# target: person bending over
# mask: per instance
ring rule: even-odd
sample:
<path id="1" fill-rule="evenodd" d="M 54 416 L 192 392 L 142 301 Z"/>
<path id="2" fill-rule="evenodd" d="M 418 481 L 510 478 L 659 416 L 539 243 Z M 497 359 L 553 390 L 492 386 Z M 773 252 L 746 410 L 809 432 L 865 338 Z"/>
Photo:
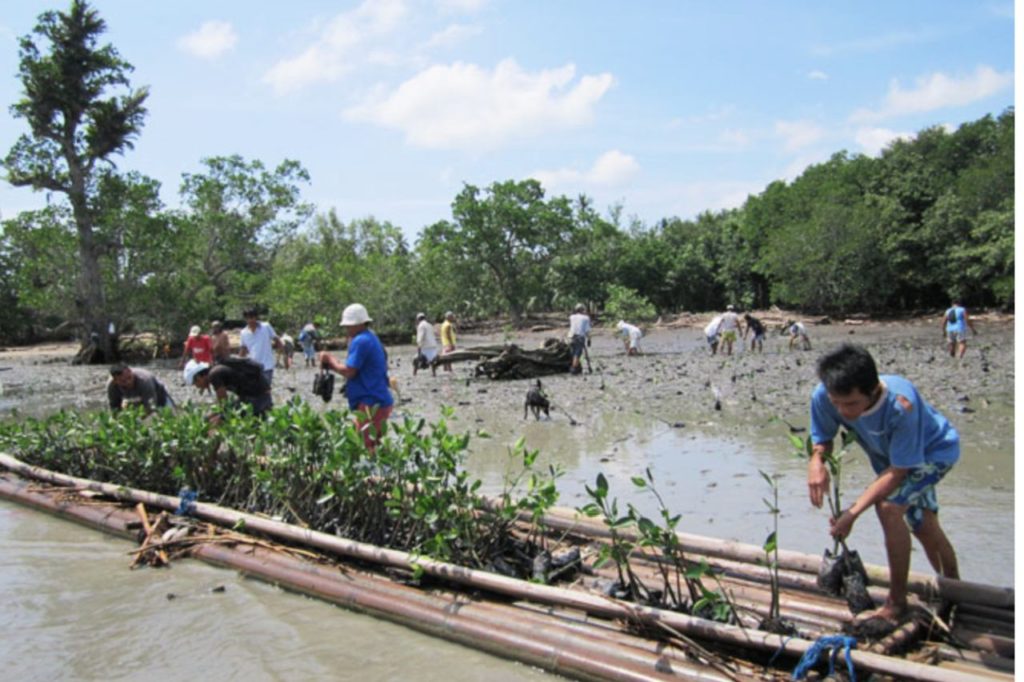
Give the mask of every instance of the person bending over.
<path id="1" fill-rule="evenodd" d="M 906 610 L 912 534 L 919 540 L 932 567 L 944 577 L 959 579 L 956 552 L 939 523 L 936 485 L 960 458 L 959 434 L 943 415 L 924 400 L 910 380 L 898 375 L 878 375 L 873 357 L 862 347 L 847 343 L 819 358 L 817 372 L 820 382 L 811 396 L 811 436 L 813 444 L 807 478 L 811 504 L 820 508 L 829 488 L 829 471 L 822 457 L 832 452 L 834 438 L 841 426 L 852 431 L 868 457 L 876 476 L 851 506 L 830 521 L 832 536 L 840 540 L 848 536 L 860 515 L 873 507 L 882 527 L 890 574 L 889 593 L 883 606 L 859 616 L 858 620 L 880 617 L 891 624 L 897 623 Z"/>

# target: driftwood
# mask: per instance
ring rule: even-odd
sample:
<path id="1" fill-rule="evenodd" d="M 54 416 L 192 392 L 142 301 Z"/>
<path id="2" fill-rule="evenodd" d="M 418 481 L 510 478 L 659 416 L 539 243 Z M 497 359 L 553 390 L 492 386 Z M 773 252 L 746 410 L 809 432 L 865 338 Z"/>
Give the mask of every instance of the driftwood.
<path id="1" fill-rule="evenodd" d="M 571 364 L 571 350 L 565 342 L 555 338 L 548 338 L 542 348 L 531 350 L 524 349 L 514 344 L 479 346 L 462 349 L 438 356 L 432 361 L 436 365 L 453 362 L 476 361 L 475 376 L 485 376 L 491 379 L 527 379 L 568 372 Z"/>
<path id="2" fill-rule="evenodd" d="M 525 350 L 514 344 L 507 345 L 498 356 L 480 362 L 475 369 L 476 376 L 486 376 L 491 379 L 527 379 L 554 374 L 567 373 L 571 365 L 571 353 L 568 345 L 560 339 L 548 338 L 542 348 L 534 350 Z"/>

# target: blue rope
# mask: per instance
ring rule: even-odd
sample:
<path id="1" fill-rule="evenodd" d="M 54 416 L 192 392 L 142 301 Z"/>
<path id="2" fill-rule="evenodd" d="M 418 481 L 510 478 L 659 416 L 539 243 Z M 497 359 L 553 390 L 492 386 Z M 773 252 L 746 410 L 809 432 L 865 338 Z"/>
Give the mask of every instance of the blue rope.
<path id="1" fill-rule="evenodd" d="M 856 646 L 857 641 L 855 637 L 840 635 L 833 635 L 820 637 L 805 653 L 792 673 L 792 680 L 801 680 L 816 664 L 820 653 L 824 650 L 830 650 L 829 665 L 829 676 L 834 675 L 835 665 L 835 660 L 842 646 L 851 682 L 855 682 L 856 678 L 854 669 L 850 654 L 851 648 Z"/>
<path id="2" fill-rule="evenodd" d="M 197 492 L 185 487 L 179 493 L 179 506 L 175 512 L 176 515 L 190 516 L 194 514 L 196 508 Z"/>

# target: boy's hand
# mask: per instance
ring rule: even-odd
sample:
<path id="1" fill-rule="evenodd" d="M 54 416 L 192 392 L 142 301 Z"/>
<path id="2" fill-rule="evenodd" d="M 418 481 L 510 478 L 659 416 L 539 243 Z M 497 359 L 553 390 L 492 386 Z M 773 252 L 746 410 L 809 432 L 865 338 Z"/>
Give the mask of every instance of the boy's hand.
<path id="1" fill-rule="evenodd" d="M 808 468 L 808 485 L 810 500 L 815 507 L 820 508 L 827 493 L 829 488 L 830 478 L 829 472 L 820 455 L 812 455 L 809 461 Z"/>
<path id="2" fill-rule="evenodd" d="M 830 519 L 830 534 L 838 540 L 844 539 L 849 535 L 852 530 L 856 517 L 850 510 L 845 510 L 840 516 Z"/>

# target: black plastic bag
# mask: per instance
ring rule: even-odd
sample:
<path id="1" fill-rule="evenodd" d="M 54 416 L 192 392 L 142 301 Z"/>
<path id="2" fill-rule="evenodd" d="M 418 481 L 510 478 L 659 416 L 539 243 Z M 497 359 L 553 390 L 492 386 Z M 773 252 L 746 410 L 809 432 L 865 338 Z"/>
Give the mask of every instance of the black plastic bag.
<path id="1" fill-rule="evenodd" d="M 852 613 L 855 614 L 874 608 L 874 602 L 868 593 L 864 574 L 853 571 L 846 574 L 842 579 L 843 587 L 843 594 Z"/>
<path id="2" fill-rule="evenodd" d="M 325 403 L 332 399 L 334 392 L 335 377 L 331 372 L 325 369 L 320 372 L 315 376 L 313 386 L 313 394 L 321 397 Z"/>
<path id="3" fill-rule="evenodd" d="M 842 591 L 843 583 L 843 578 L 846 566 L 842 554 L 835 555 L 828 549 L 826 549 L 819 565 L 817 580 L 817 586 L 829 594 L 836 596 L 840 596 Z"/>

